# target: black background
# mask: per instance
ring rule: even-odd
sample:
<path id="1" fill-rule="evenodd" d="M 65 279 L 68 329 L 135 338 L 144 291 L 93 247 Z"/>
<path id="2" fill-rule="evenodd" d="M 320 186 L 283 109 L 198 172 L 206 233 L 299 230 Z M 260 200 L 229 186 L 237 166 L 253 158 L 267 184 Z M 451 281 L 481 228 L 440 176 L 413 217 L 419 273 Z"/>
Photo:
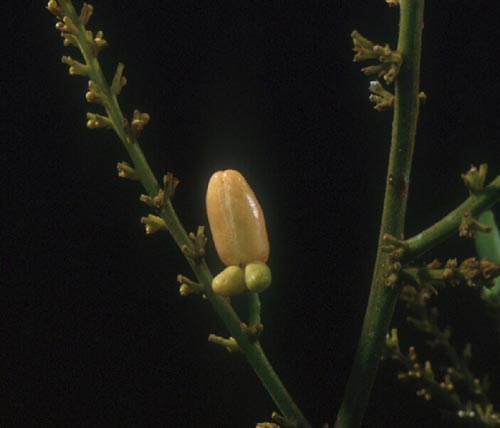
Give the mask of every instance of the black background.
<path id="1" fill-rule="evenodd" d="M 334 420 L 358 337 L 375 254 L 390 135 L 391 113 L 376 113 L 368 101 L 368 79 L 352 61 L 350 33 L 354 28 L 377 42 L 395 46 L 398 28 L 398 8 L 389 9 L 382 1 L 96 1 L 92 29 L 102 29 L 111 46 L 100 57 L 106 73 L 111 77 L 117 60 L 125 62 L 129 84 L 119 99 L 128 116 L 135 107 L 153 116 L 140 141 L 157 177 L 168 169 L 182 180 L 174 204 L 188 230 L 207 223 L 203 197 L 210 174 L 219 169 L 233 168 L 242 171 L 260 199 L 267 219 L 274 284 L 262 297 L 265 330 L 261 341 L 276 369 L 315 427 Z M 145 236 L 138 219 L 149 211 L 138 201 L 140 186 L 116 177 L 115 163 L 127 157 L 112 132 L 86 130 L 84 112 L 97 110 L 84 102 L 86 79 L 70 77 L 59 56 L 79 54 L 63 46 L 44 2 L 30 1 L 3 4 L 2 105 L 2 227 L 0 339 L 0 426 L 5 427 L 252 427 L 276 409 L 243 359 L 207 342 L 208 333 L 225 333 L 206 301 L 178 296 L 177 273 L 189 274 L 187 265 L 168 235 Z M 407 234 L 412 235 L 447 213 L 467 196 L 459 175 L 473 163 L 489 162 L 492 177 L 499 172 L 499 30 L 497 2 L 485 1 L 429 1 L 426 7 L 421 86 L 429 98 L 421 113 L 410 194 Z M 459 289 L 440 297 L 444 322 L 453 326 L 457 345 L 472 340 L 476 373 L 499 375 L 496 326 L 484 316 L 475 291 Z M 383 364 L 363 426 L 368 427 L 444 426 L 438 411 L 415 396 L 414 386 L 397 383 L 395 369 Z M 472 244 L 456 238 L 425 258 L 472 255 Z M 412 337 L 401 307 L 393 322 L 401 328 L 402 346 L 423 343 Z M 208 259 L 215 272 L 222 268 L 210 243 Z M 491 396 L 498 404 L 498 386 Z"/>

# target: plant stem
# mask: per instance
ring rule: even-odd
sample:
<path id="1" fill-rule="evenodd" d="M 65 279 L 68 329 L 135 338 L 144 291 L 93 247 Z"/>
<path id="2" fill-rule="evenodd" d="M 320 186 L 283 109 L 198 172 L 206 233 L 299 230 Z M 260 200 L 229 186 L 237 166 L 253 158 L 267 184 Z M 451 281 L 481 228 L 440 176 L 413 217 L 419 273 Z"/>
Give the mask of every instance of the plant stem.
<path id="1" fill-rule="evenodd" d="M 472 195 L 454 210 L 437 222 L 417 235 L 403 242 L 407 245 L 404 254 L 404 258 L 408 260 L 416 258 L 428 251 L 438 244 L 442 242 L 457 233 L 464 214 L 469 213 L 473 215 L 478 215 L 482 212 L 500 201 L 500 176 L 497 176 L 483 191 L 480 195 Z"/>
<path id="2" fill-rule="evenodd" d="M 254 292 L 250 292 L 247 296 L 248 313 L 248 322 L 250 326 L 257 325 L 261 323 L 261 305 L 260 301 L 259 294 Z"/>
<path id="3" fill-rule="evenodd" d="M 241 325 L 241 321 L 230 304 L 224 299 L 217 295 L 208 286 L 207 291 L 207 296 L 215 310 L 224 322 L 231 335 L 237 342 L 241 350 L 248 362 L 252 367 L 270 395 L 280 411 L 286 418 L 297 423 L 297 428 L 311 428 L 310 424 L 295 403 L 273 368 L 266 356 L 261 346 L 259 341 L 251 341 L 249 337 L 242 332 Z M 197 267 L 193 267 L 199 281 L 205 284 L 210 284 L 212 278 L 204 262 Z"/>
<path id="4" fill-rule="evenodd" d="M 375 268 L 371 288 L 360 339 L 340 410 L 335 423 L 335 428 L 355 428 L 360 426 L 364 415 L 375 378 L 385 339 L 392 317 L 398 294 L 396 290 L 385 285 L 385 279 L 390 263 L 389 256 L 381 251 L 382 237 L 387 233 L 397 237 L 403 237 L 411 165 L 415 140 L 419 106 L 418 96 L 421 49 L 421 37 L 423 21 L 424 0 L 400 0 L 401 15 L 398 49 L 403 59 L 403 64 L 396 82 L 392 137 L 384 203 Z"/>
<path id="5" fill-rule="evenodd" d="M 211 287 L 212 275 L 204 259 L 199 263 L 194 263 L 192 259 L 186 258 L 189 263 L 199 282 L 203 285 L 205 294 L 216 312 L 223 321 L 231 336 L 235 339 L 248 362 L 252 367 L 282 414 L 288 419 L 297 422 L 297 428 L 311 428 L 310 424 L 292 398 L 271 365 L 258 340 L 252 341 L 241 329 L 242 322 L 230 304 L 223 298 L 214 293 Z M 169 226 L 172 235 L 181 237 L 177 242 L 180 248 L 184 245 L 191 244 L 189 240 L 184 230 L 170 202 L 167 210 L 162 216 Z M 260 310 L 260 305 L 258 295 L 252 296 L 248 297 L 253 300 L 251 318 L 253 322 L 260 322 L 260 315 L 258 318 L 255 311 Z"/>
<path id="6" fill-rule="evenodd" d="M 241 326 L 242 322 L 230 304 L 224 299 L 213 293 L 211 287 L 212 275 L 204 259 L 196 263 L 191 257 L 185 257 L 204 290 L 205 294 L 216 312 L 224 322 L 231 335 L 237 342 L 243 354 L 262 382 L 284 417 L 297 423 L 297 428 L 310 428 L 311 426 L 291 397 L 271 365 L 260 345 L 259 341 L 253 341 L 243 333 Z M 58 0 L 65 15 L 69 17 L 79 30 L 78 38 L 78 44 L 89 70 L 89 78 L 96 82 L 106 96 L 103 105 L 113 124 L 114 130 L 122 142 L 132 161 L 139 178 L 147 193 L 153 197 L 157 195 L 160 187 L 147 161 L 137 140 L 127 133 L 124 126 L 124 118 L 115 93 L 111 89 L 104 76 L 99 61 L 86 37 L 86 28 L 80 20 L 70 0 Z M 176 213 L 170 199 L 167 200 L 160 214 L 167 225 L 170 233 L 181 250 L 184 246 L 192 247 L 192 243 L 186 231 Z M 258 296 L 253 296 L 253 308 L 252 317 L 254 322 L 260 321 L 258 311 L 260 307 Z"/>

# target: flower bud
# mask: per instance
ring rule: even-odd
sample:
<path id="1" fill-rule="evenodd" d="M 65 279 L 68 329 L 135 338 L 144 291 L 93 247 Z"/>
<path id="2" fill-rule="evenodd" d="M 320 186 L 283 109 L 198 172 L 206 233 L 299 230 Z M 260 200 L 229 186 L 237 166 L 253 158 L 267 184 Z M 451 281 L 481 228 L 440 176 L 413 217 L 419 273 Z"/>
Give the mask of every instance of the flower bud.
<path id="1" fill-rule="evenodd" d="M 232 296 L 237 295 L 242 293 L 246 290 L 245 281 L 245 276 L 243 271 L 240 267 L 236 266 L 229 266 L 216 276 L 214 278 L 212 281 L 212 288 L 215 293 L 222 296 Z"/>
<path id="2" fill-rule="evenodd" d="M 250 291 L 259 293 L 263 291 L 269 287 L 271 283 L 272 278 L 270 269 L 265 263 L 261 262 L 253 262 L 246 265 L 244 270 L 245 278 L 245 282 L 246 286 Z"/>
<path id="3" fill-rule="evenodd" d="M 215 172 L 209 181 L 206 198 L 207 212 L 214 243 L 219 256 L 226 266 L 235 265 L 241 265 L 256 261 L 266 262 L 269 256 L 269 245 L 265 221 L 261 207 L 254 193 L 244 178 L 238 171 L 232 170 Z"/>

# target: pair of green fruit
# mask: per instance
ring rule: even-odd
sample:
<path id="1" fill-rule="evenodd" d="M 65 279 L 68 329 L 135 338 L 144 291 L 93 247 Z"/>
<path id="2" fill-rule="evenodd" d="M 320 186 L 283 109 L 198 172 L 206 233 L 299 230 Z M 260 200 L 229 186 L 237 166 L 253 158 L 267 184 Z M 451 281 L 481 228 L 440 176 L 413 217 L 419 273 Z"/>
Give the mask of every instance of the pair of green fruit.
<path id="1" fill-rule="evenodd" d="M 258 293 L 262 292 L 270 286 L 272 278 L 270 269 L 264 262 L 253 262 L 245 265 L 243 269 L 238 266 L 229 266 L 216 276 L 214 278 L 212 282 L 212 288 L 215 293 L 227 297 L 237 295 L 242 293 L 247 290 Z"/>

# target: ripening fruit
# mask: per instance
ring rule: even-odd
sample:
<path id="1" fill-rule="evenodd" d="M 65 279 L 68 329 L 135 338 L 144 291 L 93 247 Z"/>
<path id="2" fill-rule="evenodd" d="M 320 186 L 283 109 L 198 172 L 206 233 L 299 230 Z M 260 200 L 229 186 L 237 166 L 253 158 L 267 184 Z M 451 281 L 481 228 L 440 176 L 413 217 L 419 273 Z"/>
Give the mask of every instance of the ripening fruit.
<path id="1" fill-rule="evenodd" d="M 229 266 L 216 276 L 212 279 L 212 288 L 215 293 L 222 296 L 232 296 L 237 295 L 243 293 L 246 289 L 245 280 L 245 276 L 243 271 L 240 267 L 236 266 Z"/>
<path id="2" fill-rule="evenodd" d="M 232 170 L 214 172 L 209 182 L 206 197 L 207 212 L 210 226 L 216 249 L 220 258 L 226 266 L 235 265 L 241 265 L 256 261 L 266 262 L 269 256 L 269 245 L 265 221 L 261 207 L 254 193 L 242 175 L 238 171 Z"/>
<path id="3" fill-rule="evenodd" d="M 272 278 L 270 269 L 265 263 L 261 262 L 253 262 L 246 265 L 244 269 L 245 283 L 247 287 L 250 291 L 259 293 L 263 291 L 269 287 L 271 283 Z"/>

